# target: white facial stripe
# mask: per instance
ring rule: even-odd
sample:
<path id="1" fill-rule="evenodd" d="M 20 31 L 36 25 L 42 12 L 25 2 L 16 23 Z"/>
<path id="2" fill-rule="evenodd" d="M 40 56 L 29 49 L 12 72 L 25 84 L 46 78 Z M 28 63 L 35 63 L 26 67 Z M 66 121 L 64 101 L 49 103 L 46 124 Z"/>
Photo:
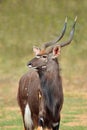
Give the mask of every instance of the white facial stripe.
<path id="1" fill-rule="evenodd" d="M 34 56 L 39 59 L 41 57 L 38 55 Z"/>

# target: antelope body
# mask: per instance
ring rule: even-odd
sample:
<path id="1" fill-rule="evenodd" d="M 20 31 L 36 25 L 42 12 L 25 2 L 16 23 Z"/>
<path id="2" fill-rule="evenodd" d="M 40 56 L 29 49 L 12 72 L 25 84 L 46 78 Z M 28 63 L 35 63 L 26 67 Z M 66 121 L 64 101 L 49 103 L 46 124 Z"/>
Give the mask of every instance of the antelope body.
<path id="1" fill-rule="evenodd" d="M 63 36 L 65 32 L 67 23 L 66 19 L 65 22 L 63 30 L 60 36 L 55 40 L 51 42 L 47 43 L 42 46 L 42 49 L 35 47 L 33 49 L 35 56 L 32 60 L 28 62 L 28 67 L 30 67 L 31 68 L 29 72 L 22 76 L 19 83 L 18 94 L 18 101 L 22 114 L 25 130 L 33 130 L 35 127 L 41 130 L 41 129 L 46 128 L 55 130 L 59 130 L 60 120 L 60 113 L 62 108 L 63 102 L 63 96 L 62 81 L 61 79 L 59 65 L 58 60 L 57 58 L 60 53 L 60 48 L 64 46 L 69 44 L 72 40 L 74 33 L 76 21 L 76 17 L 72 28 L 72 29 L 70 33 L 70 37 L 68 41 L 58 44 L 57 43 Z M 45 49 L 48 47 L 51 46 L 48 50 Z"/>

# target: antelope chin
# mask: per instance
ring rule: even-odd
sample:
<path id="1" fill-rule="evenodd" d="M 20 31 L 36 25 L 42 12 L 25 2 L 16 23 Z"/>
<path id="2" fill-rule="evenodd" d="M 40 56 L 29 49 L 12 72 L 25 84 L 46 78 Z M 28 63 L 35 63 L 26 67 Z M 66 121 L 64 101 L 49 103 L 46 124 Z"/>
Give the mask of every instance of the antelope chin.
<path id="1" fill-rule="evenodd" d="M 33 69 L 37 69 L 37 67 L 32 67 Z"/>
<path id="2" fill-rule="evenodd" d="M 37 69 L 35 70 L 42 68 L 40 69 L 45 69 L 47 67 L 45 66 L 41 66 L 43 67 L 38 68 L 40 67 L 32 67 L 33 69 Z"/>

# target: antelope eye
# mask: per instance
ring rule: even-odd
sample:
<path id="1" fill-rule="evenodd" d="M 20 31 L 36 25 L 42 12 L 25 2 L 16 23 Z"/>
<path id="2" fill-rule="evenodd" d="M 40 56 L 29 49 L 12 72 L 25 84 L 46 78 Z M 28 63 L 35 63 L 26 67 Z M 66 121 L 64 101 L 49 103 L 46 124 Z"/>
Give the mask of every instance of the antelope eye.
<path id="1" fill-rule="evenodd" d="M 41 57 L 46 58 L 47 58 L 47 55 L 44 55 Z"/>

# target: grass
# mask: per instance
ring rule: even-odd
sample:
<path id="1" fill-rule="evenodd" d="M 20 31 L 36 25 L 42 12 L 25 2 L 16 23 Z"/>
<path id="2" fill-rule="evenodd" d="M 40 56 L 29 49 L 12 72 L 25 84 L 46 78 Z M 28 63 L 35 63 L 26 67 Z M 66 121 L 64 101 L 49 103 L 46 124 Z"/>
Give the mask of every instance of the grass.
<path id="1" fill-rule="evenodd" d="M 86 130 L 87 128 L 87 115 L 86 117 L 87 113 L 87 95 L 83 93 L 81 93 L 77 95 L 77 93 L 75 93 L 71 94 L 70 92 L 68 93 L 65 92 L 65 99 L 63 108 L 61 113 L 62 117 L 61 115 L 61 121 L 60 130 L 64 130 L 68 129 L 73 130 L 71 129 L 79 130 L 81 129 Z M 0 102 L 0 129 L 6 130 L 10 129 L 8 130 L 19 130 L 23 129 L 23 125 L 22 118 L 19 108 L 15 100 L 13 100 L 14 102 L 13 104 L 12 99 L 9 99 L 8 101 L 8 98 L 9 92 L 5 99 L 2 99 Z M 6 104 L 5 102 L 6 98 L 7 99 Z M 11 92 L 13 96 L 14 97 L 13 93 Z"/>
<path id="2" fill-rule="evenodd" d="M 74 19 L 76 15 L 78 18 L 75 31 L 74 38 L 71 45 L 62 49 L 60 58 L 59 56 L 60 64 L 62 70 L 61 74 L 63 78 L 63 82 L 65 98 L 64 106 L 62 111 L 61 130 L 67 130 L 65 129 L 74 130 L 72 129 L 79 130 L 87 130 L 87 117 L 84 115 L 87 115 L 87 95 L 86 97 L 87 89 L 87 51 L 87 35 L 86 37 L 87 31 L 87 18 L 86 14 L 87 10 L 87 1 L 75 0 L 71 0 L 66 2 L 66 0 L 46 0 L 48 1 L 42 0 L 31 1 L 29 0 L 0 0 L 0 130 L 19 130 L 23 129 L 23 125 L 21 115 L 16 99 L 18 84 L 18 82 L 22 74 L 24 74 L 28 69 L 26 66 L 27 62 L 33 57 L 32 48 L 33 44 L 39 46 L 43 43 L 51 40 L 55 38 L 60 32 L 63 26 L 66 15 L 68 18 L 68 24 L 66 33 L 62 41 L 66 41 L 68 38 L 70 30 Z"/>

